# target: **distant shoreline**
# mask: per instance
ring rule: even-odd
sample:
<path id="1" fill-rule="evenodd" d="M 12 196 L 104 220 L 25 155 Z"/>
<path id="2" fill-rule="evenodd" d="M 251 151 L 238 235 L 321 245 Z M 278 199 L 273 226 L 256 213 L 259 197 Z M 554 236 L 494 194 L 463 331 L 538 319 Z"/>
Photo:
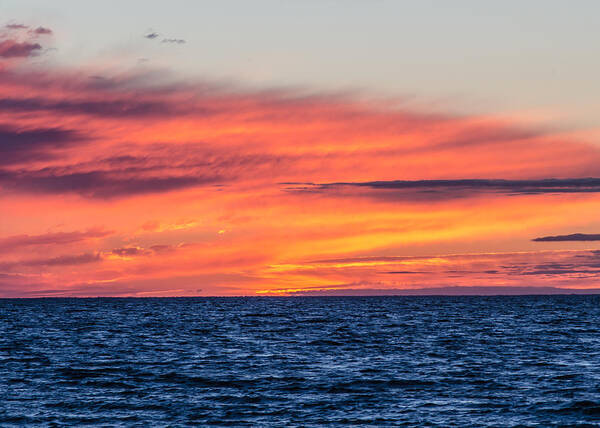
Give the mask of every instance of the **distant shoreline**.
<path id="1" fill-rule="evenodd" d="M 471 287 L 467 286 L 461 287 L 448 287 L 422 288 L 416 289 L 354 289 L 332 290 L 319 290 L 281 294 L 246 295 L 228 296 L 205 296 L 201 295 L 191 296 L 30 296 L 0 297 L 0 300 L 29 300 L 52 299 L 174 299 L 214 298 L 224 299 L 235 298 L 279 298 L 320 297 L 491 297 L 514 296 L 567 296 L 572 295 L 587 296 L 600 295 L 600 288 L 586 289 L 572 289 L 553 287 Z"/>

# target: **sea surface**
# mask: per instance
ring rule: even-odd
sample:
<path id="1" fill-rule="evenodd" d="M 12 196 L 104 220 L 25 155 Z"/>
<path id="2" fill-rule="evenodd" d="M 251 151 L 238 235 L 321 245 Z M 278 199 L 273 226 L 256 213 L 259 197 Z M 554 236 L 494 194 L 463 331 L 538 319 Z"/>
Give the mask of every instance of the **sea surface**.
<path id="1" fill-rule="evenodd" d="M 234 298 L 50 299 L 0 300 L 0 427 L 19 426 L 250 426 L 263 427 L 362 426 L 438 426 L 442 427 L 513 426 L 600 426 L 600 296 L 509 296 L 503 297 L 363 297 Z"/>

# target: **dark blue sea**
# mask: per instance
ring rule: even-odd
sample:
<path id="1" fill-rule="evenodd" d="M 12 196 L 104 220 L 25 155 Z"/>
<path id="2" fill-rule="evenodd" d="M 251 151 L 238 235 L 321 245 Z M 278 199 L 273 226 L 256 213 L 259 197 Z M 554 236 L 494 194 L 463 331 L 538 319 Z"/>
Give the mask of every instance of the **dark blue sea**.
<path id="1" fill-rule="evenodd" d="M 136 426 L 145 427 L 214 426 L 299 427 L 338 426 L 428 426 L 451 427 L 600 426 L 600 296 L 509 296 L 505 297 L 363 297 L 241 298 L 48 299 L 0 300 L 0 426 Z"/>

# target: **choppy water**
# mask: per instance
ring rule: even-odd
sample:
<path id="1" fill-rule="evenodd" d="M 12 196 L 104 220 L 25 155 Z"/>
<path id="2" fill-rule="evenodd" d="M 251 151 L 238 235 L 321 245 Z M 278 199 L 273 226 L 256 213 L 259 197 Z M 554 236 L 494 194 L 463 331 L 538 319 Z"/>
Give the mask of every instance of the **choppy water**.
<path id="1" fill-rule="evenodd" d="M 31 426 L 99 425 L 118 426 L 198 426 L 215 425 L 250 426 L 578 426 L 600 426 L 600 296 L 531 296 L 527 297 L 430 297 L 91 299 L 0 300 L 0 426 L 24 425 Z"/>

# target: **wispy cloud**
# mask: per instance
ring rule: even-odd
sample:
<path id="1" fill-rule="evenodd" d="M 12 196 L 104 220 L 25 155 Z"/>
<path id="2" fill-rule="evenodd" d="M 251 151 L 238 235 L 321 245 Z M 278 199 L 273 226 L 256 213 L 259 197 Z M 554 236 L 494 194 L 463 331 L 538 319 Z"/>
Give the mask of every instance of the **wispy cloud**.
<path id="1" fill-rule="evenodd" d="M 23 24 L 15 23 L 10 23 L 5 26 L 7 29 L 14 30 L 28 29 L 29 27 Z"/>
<path id="2" fill-rule="evenodd" d="M 53 34 L 53 31 L 49 28 L 40 26 L 32 30 L 33 33 L 37 35 L 49 35 Z"/>
<path id="3" fill-rule="evenodd" d="M 55 257 L 24 260 L 13 262 L 0 262 L 0 270 L 7 271 L 11 271 L 19 269 L 28 268 L 54 267 L 61 266 L 74 266 L 92 263 L 100 262 L 102 259 L 100 254 L 84 253 L 86 254 L 67 255 L 63 255 Z"/>
<path id="4" fill-rule="evenodd" d="M 42 47 L 39 43 L 25 42 L 21 42 L 14 40 L 7 39 L 9 40 L 0 40 L 0 58 L 24 58 L 37 55 L 41 51 Z"/>
<path id="5" fill-rule="evenodd" d="M 145 249 L 138 247 L 121 247 L 123 248 L 119 248 L 113 249 L 111 253 L 118 256 L 123 257 L 128 257 L 151 254 L 151 252 Z"/>
<path id="6" fill-rule="evenodd" d="M 0 183 L 6 190 L 36 193 L 61 194 L 74 193 L 87 197 L 96 198 L 114 198 L 153 193 L 161 193 L 189 188 L 189 187 L 210 185 L 220 182 L 219 177 L 211 176 L 187 176 L 183 175 L 163 176 L 133 176 L 126 174 L 119 176 L 117 171 L 108 172 L 96 171 L 63 173 L 56 169 L 45 169 L 34 171 L 14 171 L 0 170 Z"/>
<path id="7" fill-rule="evenodd" d="M 164 38 L 163 40 L 162 38 L 162 43 L 175 44 L 185 44 L 186 42 L 187 41 L 183 39 L 171 38 Z"/>
<path id="8" fill-rule="evenodd" d="M 186 44 L 186 39 L 168 37 L 164 37 L 161 39 L 161 43 L 166 44 Z M 161 34 L 157 32 L 153 31 L 146 33 L 143 37 L 150 40 L 156 40 L 160 38 Z"/>
<path id="9" fill-rule="evenodd" d="M 43 112 L 118 118 L 122 119 L 150 117 L 162 118 L 185 115 L 188 111 L 182 107 L 159 101 L 141 101 L 128 97 L 124 99 L 100 100 L 65 100 L 57 101 L 52 99 L 36 98 L 0 98 L 0 110 L 14 112 Z M 212 113 L 208 110 L 204 112 L 207 116 Z"/>
<path id="10" fill-rule="evenodd" d="M 0 165 L 14 165 L 23 162 L 30 162 L 45 159 L 49 159 L 55 157 L 58 151 L 79 142 L 87 140 L 81 133 L 70 129 L 62 129 L 58 127 L 50 128 L 22 128 L 0 123 Z M 0 170 L 0 177 L 4 174 Z"/>
<path id="11" fill-rule="evenodd" d="M 52 34 L 52 30 L 48 28 L 40 26 L 34 29 L 26 25 L 19 23 L 11 23 L 4 26 L 6 30 L 0 34 L 0 59 L 13 59 L 33 57 L 40 54 L 43 50 L 42 45 L 35 40 L 40 36 L 47 36 Z"/>
<path id="12" fill-rule="evenodd" d="M 92 239 L 105 238 L 114 232 L 98 228 L 93 228 L 85 231 L 59 232 L 55 232 L 36 235 L 30 235 L 26 234 L 16 235 L 0 238 L 0 252 L 11 251 L 24 247 L 42 246 L 61 245 L 77 243 Z"/>
<path id="13" fill-rule="evenodd" d="M 590 284 L 597 284 L 600 278 L 600 259 L 597 251 L 570 251 L 456 254 L 429 256 L 402 256 L 368 257 L 322 260 L 279 266 L 274 270 L 283 274 L 303 277 L 302 287 L 264 290 L 268 293 L 315 295 L 428 294 L 461 294 L 460 288 L 466 287 L 465 294 L 509 294 L 523 294 L 532 287 L 582 288 L 590 288 Z M 352 281 L 361 277 L 361 281 Z M 580 287 L 585 280 L 585 287 Z"/>

